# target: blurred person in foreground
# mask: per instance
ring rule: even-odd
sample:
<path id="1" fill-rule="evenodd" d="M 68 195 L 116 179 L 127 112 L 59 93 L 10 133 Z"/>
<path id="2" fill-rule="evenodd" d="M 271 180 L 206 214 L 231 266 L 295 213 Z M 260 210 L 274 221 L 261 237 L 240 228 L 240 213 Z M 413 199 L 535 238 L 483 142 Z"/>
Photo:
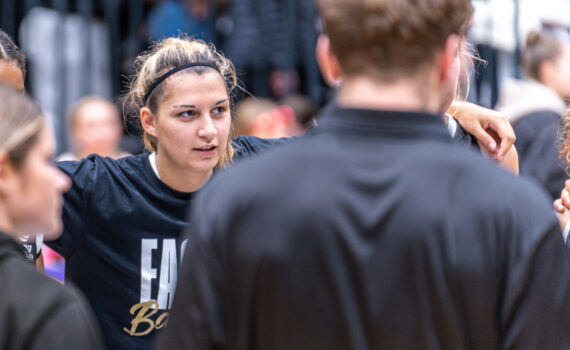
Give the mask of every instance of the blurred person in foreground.
<path id="1" fill-rule="evenodd" d="M 467 150 L 453 145 L 441 116 L 457 84 L 459 47 L 472 8 L 469 0 L 319 0 L 327 36 L 321 37 L 318 49 L 319 62 L 332 77 L 342 77 L 337 106 L 328 110 L 313 133 L 237 165 L 213 179 L 198 195 L 191 210 L 192 226 L 169 323 L 159 349 L 560 349 L 570 347 L 570 258 L 546 195 L 534 185 L 507 172 Z"/>
<path id="2" fill-rule="evenodd" d="M 72 108 L 69 115 L 68 122 L 72 147 L 72 151 L 61 154 L 58 158 L 58 161 L 73 161 L 82 159 L 91 154 L 95 154 L 105 157 L 110 157 L 116 159 L 130 155 L 121 150 L 119 146 L 123 132 L 119 111 L 113 103 L 104 98 L 97 96 L 88 96 L 79 100 Z"/>
<path id="3" fill-rule="evenodd" d="M 5 350 L 26 349 L 102 349 L 102 343 L 93 317 L 83 297 L 74 289 L 66 287 L 35 271 L 34 266 L 28 263 L 18 243 L 20 236 L 44 232 L 48 238 L 56 238 L 62 230 L 61 213 L 63 201 L 62 195 L 70 186 L 70 180 L 53 165 L 54 137 L 39 107 L 28 98 L 4 85 L 0 85 L 0 98 L 2 105 L 0 112 L 0 278 L 3 282 L 0 291 L 0 343 Z"/>
<path id="4" fill-rule="evenodd" d="M 26 73 L 26 58 L 22 51 L 14 42 L 8 34 L 0 29 L 0 83 L 5 84 L 22 94 L 26 93 L 24 84 Z M 34 263 L 39 271 L 44 271 L 44 262 L 42 254 L 42 246 L 43 236 L 41 235 L 31 235 L 27 236 L 21 235 L 19 238 L 23 250 L 26 257 L 29 261 Z"/>
<path id="5" fill-rule="evenodd" d="M 570 44 L 561 39 L 553 32 L 541 32 L 533 31 L 527 36 L 525 48 L 522 57 L 523 68 L 528 80 L 507 80 L 504 85 L 497 109 L 506 115 L 513 125 L 517 138 L 515 145 L 519 153 L 520 175 L 534 180 L 540 185 L 551 195 L 552 199 L 558 198 L 567 176 L 564 165 L 558 154 L 558 147 L 559 127 L 566 108 L 566 100 L 570 98 Z"/>

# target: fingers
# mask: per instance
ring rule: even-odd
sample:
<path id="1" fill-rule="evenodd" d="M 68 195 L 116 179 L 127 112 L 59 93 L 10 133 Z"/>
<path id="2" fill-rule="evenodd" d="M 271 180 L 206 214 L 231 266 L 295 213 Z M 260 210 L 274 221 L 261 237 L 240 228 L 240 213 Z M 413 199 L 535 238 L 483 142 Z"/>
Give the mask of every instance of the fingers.
<path id="1" fill-rule="evenodd" d="M 561 194 L 561 198 L 560 198 L 562 205 L 566 208 L 570 209 L 570 193 L 568 190 L 564 189 Z"/>
<path id="2" fill-rule="evenodd" d="M 557 215 L 563 213 L 565 209 L 564 205 L 562 203 L 561 199 L 558 199 L 553 202 L 553 206 Z"/>
<path id="3" fill-rule="evenodd" d="M 489 118 L 489 126 L 487 132 L 494 136 L 499 147 L 493 152 L 493 156 L 500 161 L 504 158 L 511 149 L 514 144 L 516 140 L 515 133 L 510 123 L 506 117 L 500 113 L 496 113 L 494 118 Z"/>
<path id="4" fill-rule="evenodd" d="M 477 127 L 470 130 L 469 131 L 478 142 L 479 144 L 484 146 L 485 148 L 493 158 L 498 146 L 497 147 L 497 142 L 491 134 L 481 127 L 477 125 Z"/>

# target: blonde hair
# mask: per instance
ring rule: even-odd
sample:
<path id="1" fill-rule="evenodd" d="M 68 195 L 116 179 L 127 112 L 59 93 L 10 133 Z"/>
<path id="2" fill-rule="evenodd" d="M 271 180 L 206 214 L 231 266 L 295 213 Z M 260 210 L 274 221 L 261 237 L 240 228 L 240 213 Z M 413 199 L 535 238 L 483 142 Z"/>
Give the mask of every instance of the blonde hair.
<path id="1" fill-rule="evenodd" d="M 0 99 L 2 102 L 2 107 L 0 110 L 0 149 L 8 153 L 14 167 L 19 168 L 23 163 L 27 155 L 30 148 L 34 145 L 38 138 L 40 133 L 45 125 L 45 118 L 39 106 L 28 97 L 5 85 L 0 84 Z"/>
<path id="2" fill-rule="evenodd" d="M 165 73 L 181 65 L 200 62 L 209 64 L 215 67 L 222 77 L 231 100 L 232 94 L 237 86 L 237 80 L 235 68 L 232 62 L 215 49 L 214 45 L 209 45 L 201 40 L 183 37 L 167 38 L 154 44 L 149 50 L 138 56 L 135 62 L 136 72 L 131 80 L 129 90 L 124 100 L 124 114 L 142 131 L 139 115 L 140 109 L 146 106 L 155 114 L 158 110 L 159 102 L 165 91 L 166 82 L 161 83 L 151 92 L 145 102 L 144 97 L 153 83 Z M 228 138 L 227 145 L 216 167 L 225 167 L 232 161 L 234 151 Z M 143 131 L 145 147 L 152 152 L 156 152 L 158 140 L 153 136 Z M 185 69 L 185 71 L 190 70 L 198 74 L 213 68 L 202 66 L 196 66 Z"/>

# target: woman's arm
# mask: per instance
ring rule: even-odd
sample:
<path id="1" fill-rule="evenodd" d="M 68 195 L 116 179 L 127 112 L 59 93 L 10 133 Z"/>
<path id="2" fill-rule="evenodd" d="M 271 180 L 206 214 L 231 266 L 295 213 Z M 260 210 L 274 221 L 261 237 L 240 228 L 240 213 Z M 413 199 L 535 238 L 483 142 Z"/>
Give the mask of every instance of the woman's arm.
<path id="1" fill-rule="evenodd" d="M 519 169 L 518 152 L 515 146 L 513 144 L 504 157 L 500 161 L 496 160 L 498 165 L 507 170 L 518 176 L 519 174 Z M 493 159 L 492 155 L 489 152 L 485 146 L 479 141 L 477 141 L 479 145 L 480 150 L 483 156 L 489 159 Z M 500 143 L 500 138 L 492 131 L 488 131 L 495 140 L 497 144 Z"/>
<path id="2" fill-rule="evenodd" d="M 482 148 L 487 150 L 491 158 L 501 163 L 510 152 L 510 157 L 512 162 L 513 154 L 511 150 L 516 139 L 514 131 L 508 120 L 503 114 L 471 103 L 459 101 L 454 101 L 447 111 L 466 131 L 475 137 Z"/>

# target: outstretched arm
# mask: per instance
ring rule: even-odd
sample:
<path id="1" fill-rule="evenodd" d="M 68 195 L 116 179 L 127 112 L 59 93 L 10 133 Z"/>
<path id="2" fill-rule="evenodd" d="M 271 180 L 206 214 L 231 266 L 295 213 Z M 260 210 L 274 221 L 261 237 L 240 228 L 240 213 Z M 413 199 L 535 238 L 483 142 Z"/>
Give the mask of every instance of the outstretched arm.
<path id="1" fill-rule="evenodd" d="M 508 120 L 503 114 L 471 103 L 459 101 L 454 101 L 447 111 L 467 132 L 474 136 L 482 147 L 487 150 L 492 159 L 502 162 L 511 150 L 516 139 L 514 131 Z"/>

